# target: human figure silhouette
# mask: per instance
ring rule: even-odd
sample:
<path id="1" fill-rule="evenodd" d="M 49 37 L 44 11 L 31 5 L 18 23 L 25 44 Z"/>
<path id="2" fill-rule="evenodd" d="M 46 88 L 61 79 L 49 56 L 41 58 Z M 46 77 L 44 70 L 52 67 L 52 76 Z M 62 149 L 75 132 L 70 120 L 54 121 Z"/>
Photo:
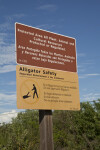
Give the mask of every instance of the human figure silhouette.
<path id="1" fill-rule="evenodd" d="M 38 99 L 38 95 L 37 90 L 35 84 L 33 84 L 33 87 L 32 92 L 34 89 L 33 98 L 34 100 L 35 95 L 36 95 Z"/>

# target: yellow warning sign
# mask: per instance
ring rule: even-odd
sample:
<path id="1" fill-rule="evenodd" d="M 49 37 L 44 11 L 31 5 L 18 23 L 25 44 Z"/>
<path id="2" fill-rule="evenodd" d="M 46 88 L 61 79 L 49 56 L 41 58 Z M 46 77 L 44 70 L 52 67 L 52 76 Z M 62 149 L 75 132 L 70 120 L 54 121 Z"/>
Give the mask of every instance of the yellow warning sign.
<path id="1" fill-rule="evenodd" d="M 16 66 L 17 87 L 17 107 L 20 109 L 40 109 L 67 110 L 80 110 L 80 106 L 79 91 L 78 77 L 77 73 L 75 73 L 60 71 L 48 69 L 41 68 L 35 67 L 31 67 L 19 65 Z"/>

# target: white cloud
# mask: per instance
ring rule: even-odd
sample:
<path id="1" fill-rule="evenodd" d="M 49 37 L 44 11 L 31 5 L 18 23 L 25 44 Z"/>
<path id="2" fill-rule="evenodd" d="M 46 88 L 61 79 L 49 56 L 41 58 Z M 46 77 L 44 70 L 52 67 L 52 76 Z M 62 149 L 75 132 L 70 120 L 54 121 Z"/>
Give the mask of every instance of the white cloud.
<path id="1" fill-rule="evenodd" d="M 16 95 L 15 94 L 9 95 L 0 93 L 0 101 L 8 100 L 6 101 L 12 100 L 12 101 L 16 99 Z"/>
<path id="2" fill-rule="evenodd" d="M 16 65 L 6 65 L 2 67 L 0 65 L 0 73 L 5 73 L 13 71 L 16 71 Z"/>
<path id="3" fill-rule="evenodd" d="M 20 19 L 27 16 L 28 15 L 24 14 L 20 13 L 22 14 L 15 14 L 8 16 L 6 16 L 6 20 L 9 22 L 10 22 L 16 19 Z"/>
<path id="4" fill-rule="evenodd" d="M 5 44 L 2 38 L 0 38 L 0 45 Z"/>
<path id="5" fill-rule="evenodd" d="M 4 123 L 3 122 L 7 123 L 11 122 L 12 118 L 18 117 L 17 116 L 18 112 L 17 114 L 16 110 L 12 110 L 11 112 L 8 112 L 0 114 L 0 123 Z"/>
<path id="6" fill-rule="evenodd" d="M 100 74 L 96 73 L 92 74 L 86 74 L 86 76 L 100 76 Z"/>
<path id="7" fill-rule="evenodd" d="M 87 55 L 84 53 L 77 53 L 77 56 L 80 57 L 85 57 Z"/>
<path id="8" fill-rule="evenodd" d="M 79 75 L 80 80 L 81 79 L 84 78 L 93 77 L 100 76 L 100 74 L 96 73 L 92 73 L 94 74 L 85 74 Z"/>
<path id="9" fill-rule="evenodd" d="M 15 55 L 15 44 L 7 44 L 6 40 L 8 40 L 8 35 L 5 33 L 0 33 L 0 65 L 11 64 L 15 63 L 16 62 Z"/>
<path id="10" fill-rule="evenodd" d="M 12 82 L 4 83 L 7 85 L 16 85 L 16 81 L 10 81 Z"/>
<path id="11" fill-rule="evenodd" d="M 13 94 L 8 94 L 0 93 L 0 104 L 1 106 L 10 105 L 15 105 L 16 103 L 16 94 L 15 93 Z"/>
<path id="12" fill-rule="evenodd" d="M 0 31 L 4 31 L 2 32 L 9 30 L 13 29 L 12 28 L 11 24 L 9 22 L 5 22 L 5 23 L 0 24 Z"/>
<path id="13" fill-rule="evenodd" d="M 77 68 L 78 68 L 78 72 L 85 72 L 86 71 L 85 67 L 81 66 L 83 65 L 78 65 Z"/>
<path id="14" fill-rule="evenodd" d="M 0 59 L 0 65 L 8 64 L 12 64 L 16 62 L 15 55 L 12 54 L 8 54 L 4 55 L 6 54 L 1 54 Z"/>
<path id="15" fill-rule="evenodd" d="M 5 33 L 0 33 L 0 45 L 4 45 L 5 44 L 4 40 L 7 36 L 7 34 Z"/>
<path id="16" fill-rule="evenodd" d="M 93 62 L 86 62 L 82 63 L 82 65 L 92 65 L 96 63 Z"/>
<path id="17" fill-rule="evenodd" d="M 81 101 L 86 101 L 84 102 L 96 100 L 100 98 L 100 93 L 89 93 L 87 94 L 83 94 L 85 95 L 81 96 Z"/>
<path id="18" fill-rule="evenodd" d="M 7 91 L 3 90 L 2 93 L 8 94 L 12 94 L 15 95 L 17 93 L 12 91 Z"/>
<path id="19" fill-rule="evenodd" d="M 3 86 L 1 85 L 6 86 L 6 85 L 9 86 L 15 86 L 16 85 L 16 81 L 9 81 L 11 82 L 7 81 L 7 82 L 1 80 L 0 82 L 0 86 Z M 10 93 L 12 93 L 11 91 Z M 5 92 L 5 91 L 4 90 L 4 92 Z M 6 93 L 7 93 L 7 92 L 6 91 Z"/>
<path id="20" fill-rule="evenodd" d="M 0 65 L 9 64 L 15 63 L 16 62 L 15 55 L 15 44 L 11 44 L 9 45 L 4 45 L 0 46 Z M 3 41 L 2 40 L 2 42 L 3 42 Z"/>
<path id="21" fill-rule="evenodd" d="M 83 88 L 85 89 L 82 89 L 82 91 L 87 91 L 87 88 Z"/>
<path id="22" fill-rule="evenodd" d="M 51 11 L 51 12 L 56 10 L 57 8 L 57 6 L 56 5 L 48 4 L 47 5 L 43 5 L 37 8 L 38 10 L 42 10 Z"/>
<path id="23" fill-rule="evenodd" d="M 0 24 L 0 31 L 1 29 L 2 33 L 0 33 L 0 73 L 4 73 L 12 71 L 15 71 L 16 69 L 15 65 L 14 64 L 16 63 L 15 52 L 15 44 L 11 43 L 10 44 L 11 40 L 10 39 L 12 35 L 11 35 L 5 31 L 11 28 L 9 21 L 8 22 Z"/>
<path id="24" fill-rule="evenodd" d="M 40 28 L 47 30 L 52 28 L 56 26 L 55 25 L 43 24 L 42 25 L 38 25 L 35 27 Z"/>
<path id="25" fill-rule="evenodd" d="M 4 15 L 5 22 L 1 23 L 0 26 L 0 31 L 4 31 L 3 32 L 5 31 L 14 30 L 14 25 L 16 21 L 17 20 L 27 16 L 27 15 L 20 13 L 22 14 L 15 14 L 8 16 L 9 15 L 5 16 Z"/>
<path id="26" fill-rule="evenodd" d="M 96 93 L 93 95 L 98 96 L 100 97 L 100 93 Z"/>

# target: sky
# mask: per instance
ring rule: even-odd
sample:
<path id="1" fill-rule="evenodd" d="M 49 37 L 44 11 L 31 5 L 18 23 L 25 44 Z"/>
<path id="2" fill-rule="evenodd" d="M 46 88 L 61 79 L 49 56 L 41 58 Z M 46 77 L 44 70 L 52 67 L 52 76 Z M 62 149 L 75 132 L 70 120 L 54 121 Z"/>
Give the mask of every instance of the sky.
<path id="1" fill-rule="evenodd" d="M 27 25 L 35 27 L 52 32 L 56 33 L 75 38 L 76 39 L 77 61 L 79 83 L 80 101 L 83 102 L 89 101 L 96 100 L 100 98 L 100 44 L 100 0 L 8 0 L 10 1 L 4 0 L 0 0 L 0 122 L 9 122 L 12 117 L 16 117 L 17 112 L 22 111 L 17 109 L 16 104 L 16 70 L 15 35 L 15 22 L 18 22 Z"/>

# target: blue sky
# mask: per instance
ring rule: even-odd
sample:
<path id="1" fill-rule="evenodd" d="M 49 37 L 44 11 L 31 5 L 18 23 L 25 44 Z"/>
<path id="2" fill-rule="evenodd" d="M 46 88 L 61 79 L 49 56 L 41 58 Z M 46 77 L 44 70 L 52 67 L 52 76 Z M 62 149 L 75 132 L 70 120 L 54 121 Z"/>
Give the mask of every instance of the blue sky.
<path id="1" fill-rule="evenodd" d="M 100 66 L 99 68 L 100 62 L 100 0 L 42 0 L 8 0 L 10 1 L 4 0 L 0 0 L 0 113 L 21 111 L 16 109 L 16 70 L 15 47 L 15 22 L 17 22 L 46 30 L 57 33 L 76 38 L 77 54 L 77 60 L 79 80 L 80 97 L 80 101 L 88 101 L 97 100 L 100 96 Z"/>

